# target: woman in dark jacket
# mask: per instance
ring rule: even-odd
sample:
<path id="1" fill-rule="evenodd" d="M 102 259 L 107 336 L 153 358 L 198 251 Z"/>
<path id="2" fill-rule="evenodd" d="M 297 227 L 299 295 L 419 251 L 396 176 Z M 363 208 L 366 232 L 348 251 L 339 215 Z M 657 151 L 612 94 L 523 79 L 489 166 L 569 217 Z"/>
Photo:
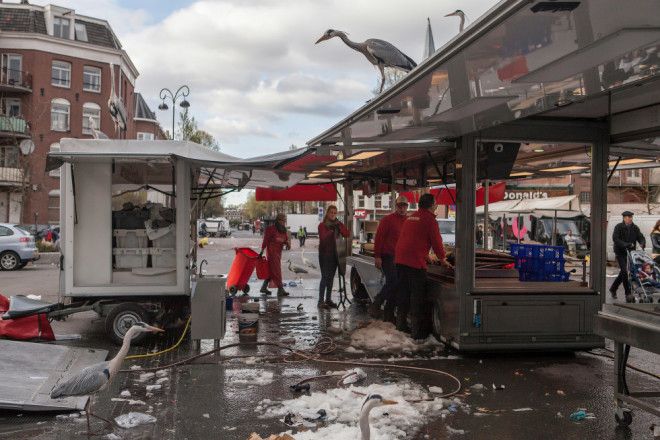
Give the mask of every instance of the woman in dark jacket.
<path id="1" fill-rule="evenodd" d="M 321 280 L 319 290 L 319 294 L 318 307 L 335 308 L 338 306 L 331 300 L 331 295 L 334 278 L 339 263 L 337 246 L 336 241 L 341 235 L 345 238 L 349 237 L 349 232 L 342 222 L 337 220 L 337 207 L 331 204 L 327 209 L 323 221 L 318 225 L 319 243 L 319 264 L 321 272 Z"/>
<path id="2" fill-rule="evenodd" d="M 650 234 L 651 238 L 652 248 L 652 252 L 655 256 L 656 263 L 660 264 L 660 220 L 658 220 Z"/>

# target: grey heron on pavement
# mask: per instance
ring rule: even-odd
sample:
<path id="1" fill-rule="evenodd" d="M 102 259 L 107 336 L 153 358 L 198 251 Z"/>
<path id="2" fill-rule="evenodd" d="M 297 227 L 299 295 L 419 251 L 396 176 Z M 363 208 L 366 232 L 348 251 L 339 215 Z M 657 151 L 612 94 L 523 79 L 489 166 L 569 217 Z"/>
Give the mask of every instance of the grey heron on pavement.
<path id="1" fill-rule="evenodd" d="M 288 264 L 288 269 L 296 274 L 307 274 L 308 272 L 307 270 L 298 266 L 292 265 L 292 264 L 291 260 L 287 260 Z"/>
<path id="2" fill-rule="evenodd" d="M 304 265 L 312 269 L 317 269 L 317 267 L 308 259 L 304 256 L 304 249 L 302 249 L 301 254 L 301 258 Z"/>
<path id="3" fill-rule="evenodd" d="M 455 16 L 460 17 L 459 32 L 461 32 L 464 30 L 464 26 L 466 17 L 464 12 L 462 10 L 458 9 L 457 10 L 449 14 L 445 15 L 445 17 Z"/>
<path id="4" fill-rule="evenodd" d="M 408 72 L 417 66 L 416 62 L 402 52 L 389 42 L 378 39 L 368 39 L 361 43 L 351 41 L 345 32 L 337 30 L 329 29 L 316 41 L 316 44 L 334 37 L 339 37 L 346 45 L 354 50 L 363 54 L 373 65 L 377 66 L 381 74 L 381 79 L 380 92 L 382 92 L 385 81 L 384 67 L 399 69 Z"/>
<path id="5" fill-rule="evenodd" d="M 371 394 L 366 399 L 362 406 L 362 407 L 359 419 L 359 424 L 361 435 L 360 440 L 370 440 L 370 431 L 369 416 L 372 409 L 380 406 L 397 404 L 396 401 L 384 399 L 380 394 Z"/>
<path id="6" fill-rule="evenodd" d="M 90 430 L 90 422 L 89 417 L 91 415 L 111 424 L 110 421 L 99 416 L 91 414 L 92 398 L 93 395 L 106 388 L 120 369 L 125 357 L 128 353 L 133 336 L 139 333 L 146 332 L 156 333 L 165 331 L 159 328 L 151 326 L 143 322 L 136 322 L 125 334 L 122 345 L 116 356 L 110 360 L 92 365 L 88 366 L 77 373 L 59 382 L 51 392 L 50 397 L 56 399 L 61 397 L 80 396 L 88 395 L 89 399 L 85 409 L 86 411 L 88 434 Z"/>

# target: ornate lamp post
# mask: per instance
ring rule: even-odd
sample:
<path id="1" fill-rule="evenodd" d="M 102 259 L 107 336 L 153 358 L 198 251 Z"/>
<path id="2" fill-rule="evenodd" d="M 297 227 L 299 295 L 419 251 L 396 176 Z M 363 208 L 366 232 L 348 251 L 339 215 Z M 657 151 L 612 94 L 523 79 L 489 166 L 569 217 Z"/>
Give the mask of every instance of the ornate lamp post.
<path id="1" fill-rule="evenodd" d="M 186 109 L 190 107 L 190 103 L 185 99 L 190 93 L 189 89 L 187 85 L 183 85 L 178 88 L 176 92 L 173 93 L 169 88 L 163 88 L 160 92 L 160 98 L 163 102 L 157 108 L 164 111 L 169 109 L 168 105 L 164 100 L 169 97 L 172 102 L 172 124 L 171 139 L 174 139 L 175 116 L 176 102 L 180 97 L 184 99 L 179 104 L 182 108 Z"/>

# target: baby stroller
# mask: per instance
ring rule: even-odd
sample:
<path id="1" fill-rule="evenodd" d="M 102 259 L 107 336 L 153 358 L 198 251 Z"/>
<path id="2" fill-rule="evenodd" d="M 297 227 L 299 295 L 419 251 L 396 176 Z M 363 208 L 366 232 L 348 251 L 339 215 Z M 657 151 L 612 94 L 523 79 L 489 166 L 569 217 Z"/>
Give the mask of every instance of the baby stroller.
<path id="1" fill-rule="evenodd" d="M 628 279 L 635 302 L 649 303 L 656 302 L 660 302 L 660 269 L 652 257 L 643 251 L 635 250 L 630 250 L 628 253 Z"/>

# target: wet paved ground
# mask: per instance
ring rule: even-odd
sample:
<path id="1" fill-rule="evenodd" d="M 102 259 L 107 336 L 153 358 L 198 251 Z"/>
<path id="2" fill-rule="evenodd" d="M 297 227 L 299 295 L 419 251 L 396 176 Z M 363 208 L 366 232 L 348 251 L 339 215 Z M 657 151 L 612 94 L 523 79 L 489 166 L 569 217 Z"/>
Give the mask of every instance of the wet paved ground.
<path id="1" fill-rule="evenodd" d="M 611 361 L 588 353 L 532 355 L 451 356 L 437 348 L 432 359 L 390 362 L 445 370 L 459 377 L 466 387 L 480 382 L 487 388 L 462 397 L 472 407 L 493 411 L 492 415 L 478 416 L 461 411 L 444 418 L 431 418 L 409 439 L 442 438 L 486 439 L 652 439 L 649 428 L 654 418 L 636 410 L 630 429 L 617 428 L 613 416 Z M 290 429 L 278 418 L 261 418 L 255 410 L 262 399 L 283 400 L 295 397 L 288 386 L 303 378 L 349 367 L 311 362 L 288 363 L 282 360 L 252 358 L 261 355 L 280 355 L 282 350 L 270 347 L 242 346 L 200 359 L 194 364 L 163 372 L 162 388 L 148 393 L 146 386 L 155 384 L 158 376 L 140 383 L 138 374 L 120 374 L 111 387 L 96 398 L 95 412 L 108 418 L 132 411 L 147 413 L 157 417 L 157 423 L 130 429 L 114 428 L 114 434 L 123 439 L 246 439 L 253 430 L 264 436 Z M 309 349 L 328 326 L 343 329 L 336 337 L 337 349 L 330 358 L 356 360 L 380 357 L 373 353 L 345 353 L 350 331 L 367 320 L 364 307 L 355 305 L 344 311 L 319 311 L 315 308 L 319 273 L 311 272 L 301 285 L 290 289 L 292 296 L 280 301 L 261 301 L 262 316 L 256 341 L 276 341 L 300 349 Z M 70 439 L 86 437 L 84 418 L 56 419 L 53 415 L 0 412 L 0 438 Z M 3 294 L 26 293 L 42 294 L 46 300 L 56 298 L 57 270 L 45 266 L 2 275 Z M 82 340 L 59 343 L 116 350 L 103 336 L 103 321 L 91 314 L 79 314 L 62 323 L 53 323 L 57 334 L 80 333 Z M 209 261 L 209 274 L 220 273 L 229 265 L 236 245 L 258 245 L 258 239 L 248 238 L 217 239 L 199 255 Z M 388 372 L 381 368 L 367 368 L 366 385 L 392 378 L 451 389 L 451 382 L 434 377 Z M 188 340 L 180 349 L 157 358 L 134 362 L 146 368 L 161 366 L 194 353 Z M 659 374 L 658 358 L 632 349 L 631 362 Z M 150 340 L 146 346 L 132 348 L 133 353 L 166 348 L 179 337 L 176 331 L 161 338 Z M 222 344 L 255 341 L 238 337 L 236 319 L 229 314 L 227 334 Z M 631 371 L 628 378 L 631 389 L 654 386 L 653 381 L 646 376 Z M 568 415 L 578 408 L 587 408 L 596 418 L 577 423 L 569 421 Z M 317 392 L 336 387 L 336 381 L 313 382 L 312 391 Z M 124 389 L 131 392 L 131 399 L 145 402 L 114 401 Z M 295 245 L 290 254 L 294 264 L 302 265 L 299 248 Z M 314 242 L 308 240 L 309 259 L 315 261 Z M 211 350 L 213 344 L 206 340 L 201 351 Z M 451 434 L 448 428 L 465 430 L 465 434 Z M 504 390 L 492 391 L 492 383 L 505 386 Z M 237 355 L 251 357 L 226 360 Z M 253 292 L 258 290 L 258 283 L 252 283 Z M 95 429 L 101 429 L 103 424 L 95 422 Z M 387 362 L 392 355 L 380 355 Z M 284 269 L 284 277 L 294 275 Z"/>

